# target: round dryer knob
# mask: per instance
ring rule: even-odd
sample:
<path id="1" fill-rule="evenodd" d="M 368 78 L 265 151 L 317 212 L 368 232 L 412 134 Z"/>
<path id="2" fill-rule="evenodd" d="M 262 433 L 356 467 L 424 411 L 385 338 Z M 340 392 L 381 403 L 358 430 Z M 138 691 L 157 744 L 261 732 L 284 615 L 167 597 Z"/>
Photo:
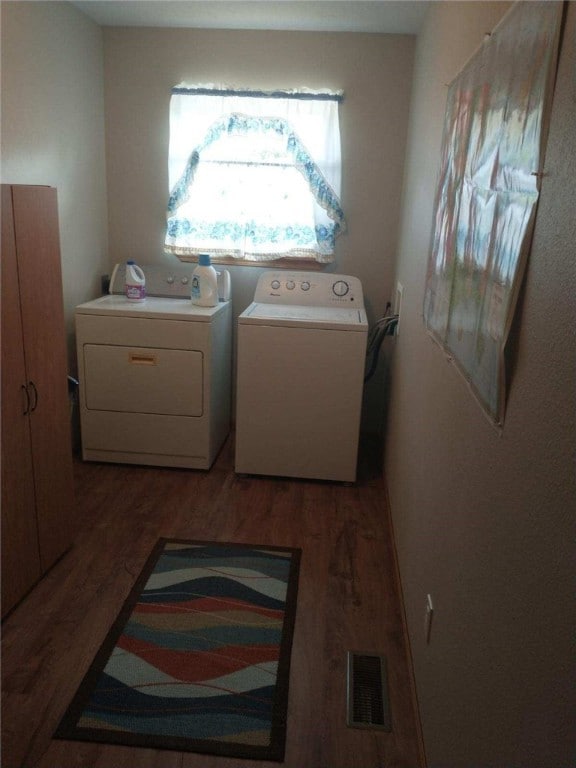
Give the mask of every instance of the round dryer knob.
<path id="1" fill-rule="evenodd" d="M 293 290 L 295 287 L 295 282 L 292 280 L 288 280 L 286 284 L 286 288 L 289 290 Z"/>
<path id="2" fill-rule="evenodd" d="M 346 296 L 349 291 L 349 286 L 347 282 L 342 280 L 338 280 L 333 284 L 332 288 L 333 292 L 336 296 L 341 297 Z"/>
<path id="3" fill-rule="evenodd" d="M 304 291 L 308 291 L 310 288 L 310 283 L 311 282 L 305 281 L 301 283 L 301 290 Z"/>

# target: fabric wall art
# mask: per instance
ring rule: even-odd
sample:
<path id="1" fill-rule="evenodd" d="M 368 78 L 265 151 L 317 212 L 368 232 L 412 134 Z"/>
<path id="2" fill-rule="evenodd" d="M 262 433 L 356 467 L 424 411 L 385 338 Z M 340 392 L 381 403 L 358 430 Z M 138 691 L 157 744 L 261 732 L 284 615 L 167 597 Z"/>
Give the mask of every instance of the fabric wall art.
<path id="1" fill-rule="evenodd" d="M 464 376 L 492 423 L 499 428 L 503 425 L 505 408 L 505 349 L 530 246 L 543 172 L 547 127 L 557 63 L 563 4 L 559 2 L 516 2 L 448 87 L 440 166 L 424 300 L 424 319 L 427 329 Z"/>

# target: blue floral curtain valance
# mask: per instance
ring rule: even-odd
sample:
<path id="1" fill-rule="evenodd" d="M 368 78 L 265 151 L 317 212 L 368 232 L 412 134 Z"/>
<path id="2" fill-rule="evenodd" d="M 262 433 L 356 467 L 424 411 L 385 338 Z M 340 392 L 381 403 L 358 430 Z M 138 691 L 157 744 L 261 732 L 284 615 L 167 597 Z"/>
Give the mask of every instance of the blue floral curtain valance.
<path id="1" fill-rule="evenodd" d="M 340 147 L 337 106 L 342 94 L 289 93 L 257 94 L 218 89 L 174 88 L 171 101 L 170 150 L 170 195 L 168 205 L 165 250 L 181 255 L 194 255 L 202 252 L 260 261 L 282 257 L 313 258 L 320 262 L 332 262 L 336 237 L 345 230 L 345 219 L 340 203 Z"/>

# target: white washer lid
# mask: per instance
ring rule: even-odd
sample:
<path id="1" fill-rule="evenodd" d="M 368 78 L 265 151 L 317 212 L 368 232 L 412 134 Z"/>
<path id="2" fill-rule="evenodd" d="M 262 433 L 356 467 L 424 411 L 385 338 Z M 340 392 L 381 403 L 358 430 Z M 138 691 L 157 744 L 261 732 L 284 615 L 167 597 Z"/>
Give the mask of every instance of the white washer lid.
<path id="1" fill-rule="evenodd" d="M 77 306 L 75 310 L 77 314 L 81 314 L 132 317 L 210 322 L 229 302 L 220 302 L 216 307 L 203 307 L 192 304 L 191 300 L 171 298 L 147 297 L 143 302 L 133 302 L 120 295 L 107 295 Z"/>
<path id="2" fill-rule="evenodd" d="M 367 331 L 367 319 L 364 309 L 360 309 L 291 305 L 273 304 L 254 302 L 239 316 L 239 323 L 265 325 L 319 328 L 355 331 Z"/>

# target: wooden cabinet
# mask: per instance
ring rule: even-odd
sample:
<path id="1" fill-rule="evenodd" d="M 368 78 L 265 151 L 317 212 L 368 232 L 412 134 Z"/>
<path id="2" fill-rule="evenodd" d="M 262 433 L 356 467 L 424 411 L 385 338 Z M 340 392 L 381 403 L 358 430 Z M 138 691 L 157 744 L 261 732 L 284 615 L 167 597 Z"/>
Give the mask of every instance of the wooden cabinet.
<path id="1" fill-rule="evenodd" d="M 1 510 L 2 590 L 2 617 L 14 606 L 71 544 L 73 516 L 73 488 L 70 410 L 67 389 L 67 359 L 62 289 L 56 190 L 51 187 L 2 185 L 1 194 L 1 341 L 2 345 L 1 396 L 2 506 Z"/>

